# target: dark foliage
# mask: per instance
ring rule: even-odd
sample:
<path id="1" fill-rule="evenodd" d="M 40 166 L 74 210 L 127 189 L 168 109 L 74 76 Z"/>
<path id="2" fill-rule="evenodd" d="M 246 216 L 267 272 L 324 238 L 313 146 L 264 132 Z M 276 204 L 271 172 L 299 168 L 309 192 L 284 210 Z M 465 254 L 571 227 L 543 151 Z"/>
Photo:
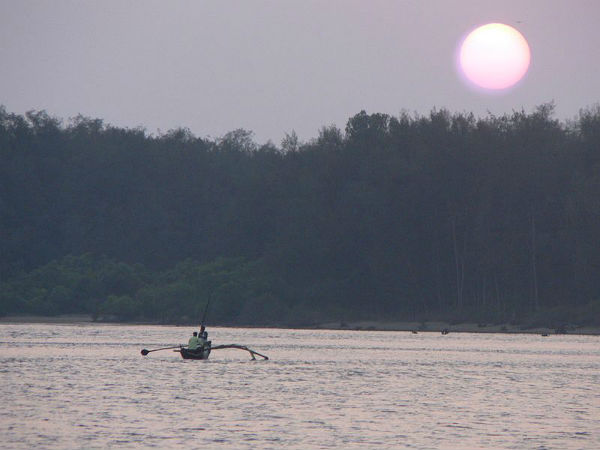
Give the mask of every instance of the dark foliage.
<path id="1" fill-rule="evenodd" d="M 482 118 L 440 110 L 425 117 L 360 113 L 349 119 L 344 132 L 334 127 L 323 128 L 315 140 L 301 144 L 295 134 L 287 135 L 279 149 L 272 144 L 256 145 L 248 131 L 236 130 L 217 140 L 197 138 L 184 128 L 153 137 L 140 129 L 123 129 L 103 124 L 100 120 L 78 117 L 66 125 L 42 111 L 21 116 L 0 111 L 0 313 L 23 312 L 46 314 L 85 312 L 128 319 L 141 317 L 169 321 L 197 318 L 207 298 L 214 298 L 214 319 L 223 323 L 308 324 L 318 320 L 349 320 L 359 318 L 451 319 L 457 321 L 557 320 L 599 323 L 600 279 L 600 108 L 583 111 L 575 122 L 567 124 L 552 119 L 552 105 L 543 105 L 532 112 Z"/>

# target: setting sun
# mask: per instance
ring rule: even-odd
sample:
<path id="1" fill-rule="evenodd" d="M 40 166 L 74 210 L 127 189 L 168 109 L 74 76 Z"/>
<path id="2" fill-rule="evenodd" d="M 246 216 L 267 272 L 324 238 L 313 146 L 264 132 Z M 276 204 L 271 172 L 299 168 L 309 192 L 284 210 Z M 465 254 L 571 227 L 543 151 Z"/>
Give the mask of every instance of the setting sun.
<path id="1" fill-rule="evenodd" d="M 497 23 L 491 23 L 479 27 L 472 31 L 464 40 L 461 45 L 459 57 L 460 66 L 466 78 L 477 86 L 492 90 L 500 90 L 508 88 L 516 84 L 527 72 L 530 62 L 530 51 L 528 43 L 521 33 L 508 25 Z"/>

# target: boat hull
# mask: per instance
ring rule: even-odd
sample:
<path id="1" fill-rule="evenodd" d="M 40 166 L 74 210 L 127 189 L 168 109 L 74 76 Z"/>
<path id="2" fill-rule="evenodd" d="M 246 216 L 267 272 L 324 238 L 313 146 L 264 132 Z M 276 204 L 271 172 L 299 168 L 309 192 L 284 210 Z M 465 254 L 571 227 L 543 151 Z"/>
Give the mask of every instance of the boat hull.
<path id="1" fill-rule="evenodd" d="M 177 350 L 181 355 L 183 359 L 187 359 L 204 360 L 208 359 L 210 354 L 211 350 L 210 344 L 205 346 L 201 349 L 195 350 L 190 350 L 186 348 L 182 348 Z"/>

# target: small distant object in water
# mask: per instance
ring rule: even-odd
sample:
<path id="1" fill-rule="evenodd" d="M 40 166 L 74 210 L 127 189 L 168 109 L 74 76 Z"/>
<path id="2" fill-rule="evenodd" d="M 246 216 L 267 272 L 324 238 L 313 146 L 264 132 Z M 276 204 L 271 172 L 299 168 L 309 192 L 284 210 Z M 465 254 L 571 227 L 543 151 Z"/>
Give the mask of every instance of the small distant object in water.
<path id="1" fill-rule="evenodd" d="M 544 333 L 540 335 L 543 337 L 548 337 L 549 336 L 548 333 Z"/>
<path id="2" fill-rule="evenodd" d="M 445 328 L 441 330 L 441 334 L 444 335 L 450 334 L 449 333 L 449 329 Z"/>
<path id="3" fill-rule="evenodd" d="M 411 333 L 414 334 L 418 334 L 418 331 L 416 330 L 412 330 Z"/>

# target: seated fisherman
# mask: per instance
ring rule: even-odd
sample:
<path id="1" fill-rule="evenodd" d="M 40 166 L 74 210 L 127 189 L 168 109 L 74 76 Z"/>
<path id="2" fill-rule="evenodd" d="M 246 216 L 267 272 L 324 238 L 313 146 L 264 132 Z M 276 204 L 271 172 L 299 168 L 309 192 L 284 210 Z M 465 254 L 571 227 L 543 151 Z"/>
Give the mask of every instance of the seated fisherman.
<path id="1" fill-rule="evenodd" d="M 196 350 L 202 346 L 203 346 L 203 342 L 201 345 L 198 337 L 198 333 L 194 331 L 192 337 L 190 337 L 188 344 L 188 349 L 191 350 Z"/>

